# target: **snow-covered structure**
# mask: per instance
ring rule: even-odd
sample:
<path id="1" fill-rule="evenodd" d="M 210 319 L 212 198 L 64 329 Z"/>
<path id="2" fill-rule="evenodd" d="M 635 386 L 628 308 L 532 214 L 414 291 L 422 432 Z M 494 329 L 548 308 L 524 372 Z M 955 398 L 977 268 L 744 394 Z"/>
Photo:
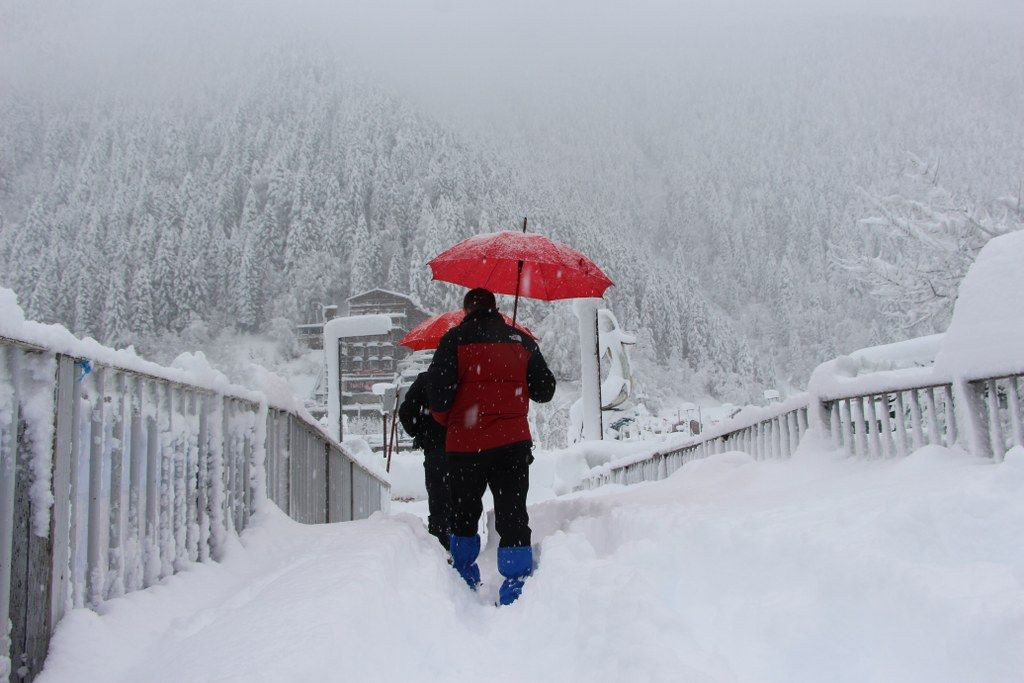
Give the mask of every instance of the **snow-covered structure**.
<path id="1" fill-rule="evenodd" d="M 1024 447 L 1024 305 L 1024 230 L 994 238 L 983 248 L 965 276 L 948 330 L 940 334 L 862 349 L 818 365 L 812 375 L 807 391 L 763 408 L 748 407 L 696 437 L 673 442 L 654 454 L 640 454 L 601 466 L 579 488 L 591 488 L 607 483 L 630 483 L 664 478 L 688 461 L 738 448 L 759 458 L 788 458 L 797 452 L 810 430 L 851 456 L 874 458 L 905 456 L 925 446 L 956 447 L 1001 461 L 1011 449 Z"/>
<path id="2" fill-rule="evenodd" d="M 324 325 L 324 346 L 327 371 L 327 412 L 330 435 L 339 440 L 342 435 L 342 417 L 345 411 L 355 411 L 357 415 L 363 410 L 380 410 L 380 396 L 373 393 L 373 385 L 393 378 L 393 371 L 382 376 L 374 369 L 363 368 L 367 344 L 371 341 L 378 343 L 392 335 L 392 319 L 387 314 L 348 316 L 331 320 Z M 354 405 L 347 400 L 357 395 L 365 402 Z M 346 376 L 350 373 L 355 376 L 346 384 Z"/>
<path id="3" fill-rule="evenodd" d="M 633 381 L 628 351 L 628 347 L 636 343 L 636 337 L 623 329 L 612 311 L 603 307 L 601 299 L 578 299 L 573 302 L 574 311 L 578 319 L 581 366 L 581 397 L 570 407 L 569 424 L 567 439 L 570 444 L 580 440 L 599 440 L 603 438 L 605 428 L 602 412 L 620 408 L 631 398 Z"/>
<path id="4" fill-rule="evenodd" d="M 27 321 L 11 290 L 0 289 L 0 678 L 10 676 L 13 655 L 20 677 L 30 679 L 40 671 L 52 628 L 71 607 L 98 607 L 108 600 L 153 585 L 195 563 L 221 560 L 239 546 L 238 535 L 259 515 L 271 514 L 275 506 L 298 522 L 315 523 L 363 518 L 390 505 L 389 484 L 378 460 L 332 440 L 310 416 L 282 378 L 252 365 L 244 386 L 233 384 L 200 353 L 184 353 L 166 367 L 139 358 L 132 349 L 114 350 L 89 339 L 78 339 L 63 327 Z"/>

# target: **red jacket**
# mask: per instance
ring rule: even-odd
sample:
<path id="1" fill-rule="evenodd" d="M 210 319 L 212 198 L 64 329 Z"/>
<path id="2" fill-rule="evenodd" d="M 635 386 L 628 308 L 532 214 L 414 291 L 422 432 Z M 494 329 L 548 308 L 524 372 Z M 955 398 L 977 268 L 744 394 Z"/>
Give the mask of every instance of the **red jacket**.
<path id="1" fill-rule="evenodd" d="M 478 311 L 467 316 L 462 323 L 446 333 L 435 352 L 430 368 L 430 407 L 437 420 L 447 425 L 446 452 L 455 454 L 480 453 L 512 444 L 532 440 L 527 419 L 529 400 L 547 403 L 554 395 L 555 381 L 535 341 L 507 324 L 496 311 Z"/>

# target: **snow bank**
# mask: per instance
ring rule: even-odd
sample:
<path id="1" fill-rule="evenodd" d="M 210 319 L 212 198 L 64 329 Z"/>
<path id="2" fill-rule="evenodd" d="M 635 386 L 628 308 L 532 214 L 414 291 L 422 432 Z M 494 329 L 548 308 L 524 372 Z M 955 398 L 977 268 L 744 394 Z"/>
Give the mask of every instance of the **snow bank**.
<path id="1" fill-rule="evenodd" d="M 424 474 L 424 456 L 421 450 L 393 455 L 390 476 L 392 499 L 397 500 L 415 501 L 426 500 L 426 492 Z"/>
<path id="2" fill-rule="evenodd" d="M 945 335 L 936 334 L 889 344 L 866 348 L 821 364 L 812 372 L 807 391 L 824 401 L 842 397 L 879 393 L 949 382 L 948 375 L 936 372 L 933 363 Z"/>
<path id="3" fill-rule="evenodd" d="M 933 364 L 943 338 L 944 334 L 935 334 L 862 349 L 848 355 L 848 362 L 857 368 L 858 374 L 915 367 L 925 367 Z"/>
<path id="4" fill-rule="evenodd" d="M 936 359 L 936 370 L 969 380 L 1024 373 L 1024 230 L 997 237 L 988 242 L 969 269 L 960 287 L 951 322 Z"/>
<path id="5" fill-rule="evenodd" d="M 991 240 L 981 251 L 960 286 L 951 324 L 945 333 L 866 349 L 823 363 L 812 373 L 808 391 L 824 400 L 848 396 L 894 391 L 914 387 L 950 383 L 955 379 L 971 380 L 1024 373 L 1024 275 L 1024 232 L 1014 232 Z"/>
<path id="6" fill-rule="evenodd" d="M 108 602 L 103 615 L 76 609 L 57 628 L 41 683 L 75 681 L 356 680 L 451 681 L 505 680 L 776 681 L 1011 681 L 1024 669 L 1024 587 L 1019 580 L 1024 554 L 1018 531 L 1024 527 L 1024 450 L 1017 448 L 1001 464 L 932 446 L 901 460 L 865 461 L 817 455 L 797 461 L 756 461 L 737 452 L 688 463 L 666 481 L 578 494 L 533 505 L 530 510 L 539 565 L 515 607 L 492 607 L 498 581 L 492 545 L 482 553 L 483 588 L 478 595 L 466 590 L 418 519 L 403 515 L 335 525 L 299 526 L 274 511 L 259 517 L 221 564 L 197 565 L 155 587 Z"/>

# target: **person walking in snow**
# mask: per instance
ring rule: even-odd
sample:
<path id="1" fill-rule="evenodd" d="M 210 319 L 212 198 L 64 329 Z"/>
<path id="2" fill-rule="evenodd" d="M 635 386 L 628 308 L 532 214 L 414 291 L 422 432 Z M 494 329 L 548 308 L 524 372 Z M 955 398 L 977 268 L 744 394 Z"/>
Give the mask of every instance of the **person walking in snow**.
<path id="1" fill-rule="evenodd" d="M 428 403 L 429 376 L 427 372 L 420 372 L 406 392 L 399 409 L 399 418 L 404 429 L 413 439 L 414 446 L 422 450 L 424 454 L 424 473 L 428 504 L 428 532 L 437 538 L 445 550 L 449 550 L 451 529 L 451 507 L 447 466 L 445 455 L 445 427 L 437 422 L 430 414 Z"/>
<path id="2" fill-rule="evenodd" d="M 535 341 L 505 322 L 498 312 L 493 292 L 480 288 L 469 290 L 464 299 L 465 320 L 442 337 L 429 368 L 429 408 L 438 422 L 447 425 L 445 448 L 448 462 L 452 509 L 450 550 L 454 567 L 474 591 L 481 581 L 476 561 L 481 547 L 477 527 L 483 508 L 482 497 L 489 486 L 494 499 L 495 525 L 499 537 L 498 568 L 504 579 L 499 591 L 500 604 L 509 605 L 519 597 L 525 579 L 532 573 L 533 559 L 526 498 L 529 486 L 529 465 L 533 462 L 531 434 L 527 418 L 530 400 L 547 403 L 553 397 L 556 383 Z"/>

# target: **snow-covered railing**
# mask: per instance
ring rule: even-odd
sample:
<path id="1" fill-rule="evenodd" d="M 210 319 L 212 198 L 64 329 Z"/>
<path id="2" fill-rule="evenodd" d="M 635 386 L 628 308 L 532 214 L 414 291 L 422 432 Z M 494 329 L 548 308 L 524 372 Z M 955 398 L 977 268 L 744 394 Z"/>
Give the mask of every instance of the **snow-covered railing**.
<path id="1" fill-rule="evenodd" d="M 608 483 L 631 483 L 665 478 L 686 461 L 726 450 L 743 450 L 758 458 L 791 456 L 808 429 L 816 428 L 851 456 L 874 458 L 903 456 L 925 445 L 959 446 L 975 454 L 1001 460 L 1011 447 L 1024 447 L 1024 345 L 1024 314 L 1019 303 L 1024 295 L 1024 231 L 996 237 L 983 248 L 961 284 L 951 323 L 946 333 L 866 349 L 820 364 L 812 375 L 807 392 L 770 408 L 749 409 L 680 448 L 596 468 L 576 489 L 589 489 Z"/>
<path id="2" fill-rule="evenodd" d="M 674 449 L 598 467 L 575 489 L 584 491 L 610 483 L 627 484 L 664 479 L 686 462 L 731 450 L 741 450 L 758 459 L 777 459 L 791 457 L 814 419 L 810 411 L 818 405 L 822 431 L 851 456 L 869 458 L 902 457 L 925 445 L 960 446 L 979 455 L 1001 460 L 1011 447 L 1024 447 L 1024 373 L 963 381 L 958 391 L 953 382 L 937 382 L 930 368 L 923 372 L 886 373 L 858 378 L 853 391 L 825 394 L 799 395 L 776 407 L 745 411 L 707 435 Z M 896 375 L 902 379 L 904 386 L 897 386 Z"/>
<path id="3" fill-rule="evenodd" d="M 1024 377 L 1016 375 L 965 382 L 957 403 L 952 383 L 928 384 L 838 398 L 823 402 L 823 407 L 829 418 L 829 428 L 834 443 L 852 455 L 871 458 L 903 456 L 925 445 L 952 446 L 959 443 L 972 452 L 1001 460 L 1012 446 L 1024 446 L 1024 415 L 1021 411 L 1020 390 Z M 961 438 L 960 425 L 965 425 L 968 436 Z"/>
<path id="4" fill-rule="evenodd" d="M 628 484 L 664 479 L 689 461 L 732 450 L 743 450 L 757 459 L 781 459 L 791 457 L 808 428 L 807 396 L 802 394 L 766 408 L 747 408 L 728 421 L 710 428 L 703 434 L 680 446 L 642 456 L 635 460 L 622 460 L 596 469 L 577 486 L 575 490 L 589 490 L 609 483 Z"/>
<path id="5" fill-rule="evenodd" d="M 189 381 L 197 373 L 140 362 L 118 362 L 136 357 L 100 347 L 89 358 L 80 352 L 89 342 L 70 350 L 63 336 L 56 349 L 33 341 L 0 337 L 0 676 L 31 678 L 40 671 L 53 628 L 70 607 L 99 607 L 104 601 L 157 583 L 192 563 L 219 559 L 269 497 L 298 522 L 313 523 L 361 519 L 389 505 L 389 484 L 331 438 L 296 406 L 222 381 Z"/>

